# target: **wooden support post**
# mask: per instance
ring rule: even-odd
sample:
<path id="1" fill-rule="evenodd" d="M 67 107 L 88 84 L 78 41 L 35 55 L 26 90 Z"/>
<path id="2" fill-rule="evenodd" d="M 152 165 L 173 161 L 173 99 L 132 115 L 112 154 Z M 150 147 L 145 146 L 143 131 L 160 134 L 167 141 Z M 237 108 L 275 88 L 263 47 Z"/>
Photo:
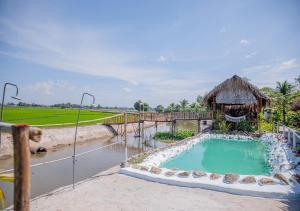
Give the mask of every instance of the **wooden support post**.
<path id="1" fill-rule="evenodd" d="M 297 147 L 296 146 L 296 133 L 297 132 L 293 131 L 293 148 Z"/>
<path id="2" fill-rule="evenodd" d="M 144 144 L 144 137 L 145 139 L 144 134 L 145 136 L 144 131 L 144 120 L 142 123 L 142 141 Z"/>
<path id="3" fill-rule="evenodd" d="M 128 121 L 127 117 L 127 113 L 125 113 L 124 116 L 124 134 L 125 138 L 124 136 L 125 148 L 125 160 L 124 164 L 126 168 L 127 165 L 128 156 L 127 145 L 127 119 Z"/>
<path id="4" fill-rule="evenodd" d="M 155 121 L 155 129 L 157 133 L 157 129 L 158 125 L 157 126 L 157 121 Z"/>
<path id="5" fill-rule="evenodd" d="M 12 133 L 13 137 L 14 151 L 14 170 L 15 168 L 14 177 L 14 211 L 29 211 L 30 207 L 30 157 L 29 142 L 30 130 L 27 125 L 20 125 L 18 126 L 13 126 Z"/>
<path id="6" fill-rule="evenodd" d="M 198 133 L 202 132 L 201 131 L 201 121 L 202 120 L 198 119 Z"/>
<path id="7" fill-rule="evenodd" d="M 290 132 L 291 132 L 289 128 L 288 129 L 288 142 L 289 144 L 291 140 L 289 139 L 291 139 Z"/>
<path id="8" fill-rule="evenodd" d="M 139 127 L 139 137 L 141 137 L 141 114 L 139 114 L 138 129 Z"/>

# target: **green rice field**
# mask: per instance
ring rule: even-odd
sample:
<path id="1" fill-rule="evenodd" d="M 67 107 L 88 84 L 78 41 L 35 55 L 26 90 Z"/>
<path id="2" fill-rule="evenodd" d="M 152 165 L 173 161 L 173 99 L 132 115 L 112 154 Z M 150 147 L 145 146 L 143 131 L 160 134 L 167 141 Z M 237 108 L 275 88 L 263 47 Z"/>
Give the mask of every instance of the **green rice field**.
<path id="1" fill-rule="evenodd" d="M 24 124 L 37 125 L 40 127 L 49 127 L 70 126 L 75 125 L 78 109 L 69 109 L 71 108 L 65 109 L 57 108 L 35 107 L 23 107 L 5 106 L 3 114 L 3 121 L 6 122 L 20 124 Z M 81 110 L 80 121 L 93 120 L 97 119 L 116 115 L 116 113 L 92 111 L 84 109 Z M 101 120 L 97 120 L 99 121 L 85 122 L 80 123 L 80 125 L 84 125 L 91 124 L 101 123 Z M 67 123 L 72 123 L 74 124 L 58 125 L 49 126 L 49 124 L 64 124 Z"/>

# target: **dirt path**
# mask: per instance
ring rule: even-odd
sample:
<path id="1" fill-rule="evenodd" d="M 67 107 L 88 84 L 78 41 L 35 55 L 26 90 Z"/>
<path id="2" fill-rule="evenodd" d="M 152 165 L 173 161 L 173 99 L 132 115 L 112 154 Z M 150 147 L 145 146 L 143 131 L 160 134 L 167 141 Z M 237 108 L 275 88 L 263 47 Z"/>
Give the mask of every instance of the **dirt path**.
<path id="1" fill-rule="evenodd" d="M 254 211 L 267 210 L 273 211 L 280 210 L 299 210 L 300 205 L 300 201 L 288 202 L 283 202 L 270 199 L 266 199 L 243 196 L 233 195 L 225 193 L 206 190 L 172 186 L 156 183 L 149 182 L 123 175 L 116 174 L 119 168 L 115 167 L 77 185 L 75 191 L 69 186 L 55 191 L 47 195 L 41 196 L 35 199 L 31 203 L 31 209 L 34 210 L 90 210 L 104 210 L 108 211 L 127 210 L 147 210 L 149 211 L 166 210 L 240 210 L 246 211 L 248 210 Z"/>

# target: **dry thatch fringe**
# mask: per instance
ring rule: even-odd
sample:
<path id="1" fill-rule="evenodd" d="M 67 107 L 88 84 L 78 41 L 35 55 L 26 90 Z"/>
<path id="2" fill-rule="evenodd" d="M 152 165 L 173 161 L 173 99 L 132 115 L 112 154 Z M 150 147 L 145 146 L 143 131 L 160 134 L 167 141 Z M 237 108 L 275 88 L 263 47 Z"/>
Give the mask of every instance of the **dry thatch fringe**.
<path id="1" fill-rule="evenodd" d="M 293 105 L 292 108 L 293 111 L 300 111 L 300 98 L 297 98 L 297 99 Z"/>
<path id="2" fill-rule="evenodd" d="M 234 90 L 241 89 L 252 92 L 255 97 L 257 100 L 260 99 L 262 100 L 263 105 L 267 105 L 265 104 L 269 103 L 270 99 L 255 86 L 247 81 L 236 75 L 234 75 L 234 76 L 226 80 L 217 86 L 207 94 L 204 98 L 204 102 L 207 106 L 208 105 L 212 102 L 214 97 L 220 92 L 224 90 Z"/>

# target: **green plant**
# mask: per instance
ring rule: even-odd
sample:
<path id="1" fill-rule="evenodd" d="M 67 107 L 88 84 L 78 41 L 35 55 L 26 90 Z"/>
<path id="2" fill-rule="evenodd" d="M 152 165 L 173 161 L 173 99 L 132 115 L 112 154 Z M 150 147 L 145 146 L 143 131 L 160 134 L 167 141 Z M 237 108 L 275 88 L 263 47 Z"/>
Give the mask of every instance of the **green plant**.
<path id="1" fill-rule="evenodd" d="M 294 86 L 286 81 L 282 82 L 277 82 L 277 86 L 276 89 L 277 91 L 280 95 L 280 97 L 276 98 L 277 104 L 280 109 L 282 113 L 283 121 L 284 125 L 286 122 L 286 117 L 289 103 L 290 105 L 292 98 L 292 97 L 290 94 L 292 93 Z"/>
<path id="2" fill-rule="evenodd" d="M 291 127 L 300 128 L 300 111 L 296 112 L 288 112 L 287 117 L 288 126 L 289 124 Z"/>
<path id="3" fill-rule="evenodd" d="M 228 123 L 224 120 L 223 119 L 220 123 L 219 121 L 219 129 L 222 133 L 226 133 L 225 134 L 229 132 L 230 126 L 230 124 L 226 124 Z"/>
<path id="4" fill-rule="evenodd" d="M 264 113 L 260 112 L 257 117 L 258 121 L 258 130 L 261 131 L 268 132 L 272 132 L 273 127 L 272 123 L 268 123 L 268 122 L 264 120 L 263 115 L 263 114 Z"/>
<path id="5" fill-rule="evenodd" d="M 176 130 L 175 137 L 177 140 L 181 140 L 189 137 L 194 136 L 194 132 L 191 130 L 178 130 L 177 132 Z"/>
<path id="6" fill-rule="evenodd" d="M 293 149 L 298 152 L 300 152 L 300 146 L 296 146 L 298 147 L 294 147 Z"/>
<path id="7" fill-rule="evenodd" d="M 14 180 L 14 175 L 12 174 L 0 174 L 0 180 L 6 182 L 13 182 Z M 5 197 L 4 192 L 0 187 L 0 204 L 2 209 L 5 209 Z"/>
<path id="8" fill-rule="evenodd" d="M 163 131 L 155 133 L 154 138 L 154 139 L 163 140 L 173 139 L 174 138 L 171 132 L 167 131 Z"/>
<path id="9" fill-rule="evenodd" d="M 215 119 L 213 121 L 212 128 L 215 130 L 220 130 L 220 126 L 219 128 L 220 123 L 222 120 L 222 119 L 221 115 L 219 111 L 217 111 Z"/>
<path id="10" fill-rule="evenodd" d="M 172 134 L 172 132 L 168 131 L 164 131 L 158 132 L 154 135 L 154 139 L 161 140 L 168 142 L 172 142 L 173 139 L 174 140 L 181 140 L 189 137 L 194 136 L 194 132 L 191 130 L 178 130 L 174 133 L 176 134 Z M 171 141 L 169 141 L 170 139 Z"/>
<path id="11" fill-rule="evenodd" d="M 240 131 L 249 132 L 253 132 L 254 130 L 254 129 L 250 124 L 248 121 L 244 120 L 243 120 L 237 123 L 237 130 Z"/>

